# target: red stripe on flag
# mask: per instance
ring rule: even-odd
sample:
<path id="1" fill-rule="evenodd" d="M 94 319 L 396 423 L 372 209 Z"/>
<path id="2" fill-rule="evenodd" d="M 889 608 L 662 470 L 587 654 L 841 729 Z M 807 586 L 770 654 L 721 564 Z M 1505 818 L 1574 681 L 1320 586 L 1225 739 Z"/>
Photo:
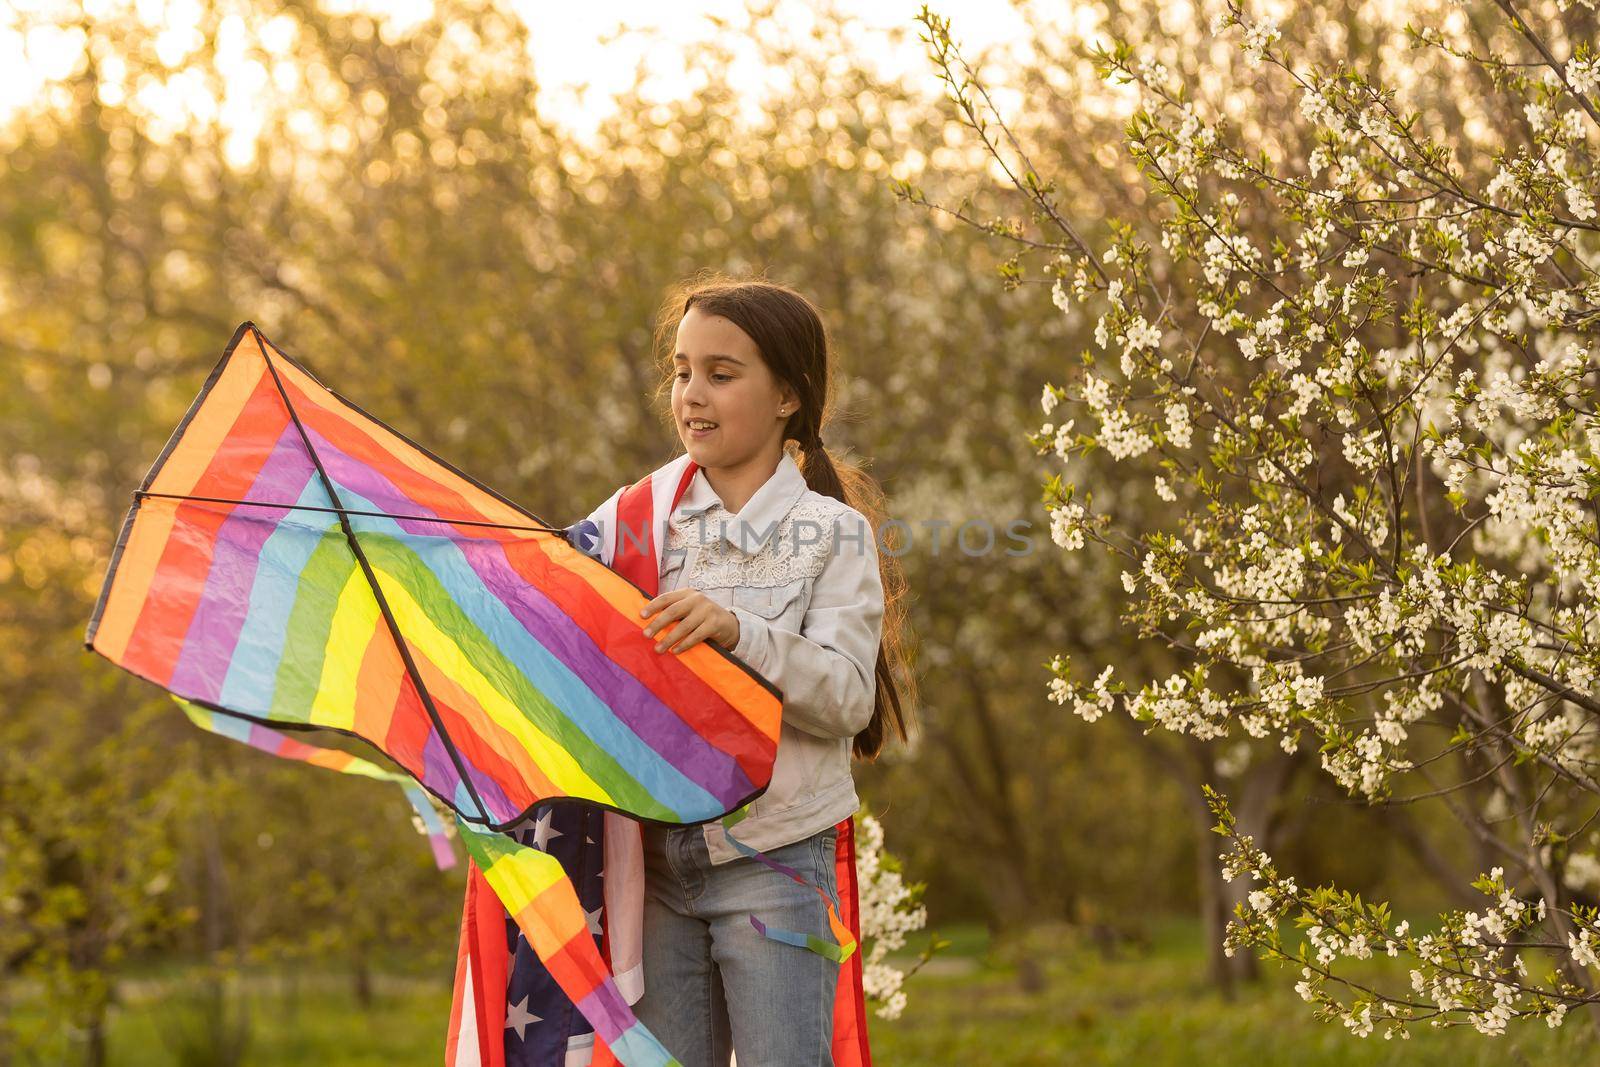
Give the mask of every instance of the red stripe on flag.
<path id="1" fill-rule="evenodd" d="M 447 1052 L 448 1067 L 505 1067 L 504 1044 L 507 988 L 510 964 L 505 911 L 477 865 L 469 861 L 456 987 Z M 450 1062 L 459 1034 L 459 1025 L 469 1011 L 473 1013 L 478 1041 L 478 1060 L 474 1063 Z M 465 974 L 471 972 L 474 999 L 470 1005 L 462 1003 Z"/>
<path id="2" fill-rule="evenodd" d="M 659 561 L 654 539 L 652 475 L 648 475 L 624 490 L 617 505 L 617 528 L 612 535 L 614 539 L 613 568 L 653 597 L 659 590 Z M 692 461 L 686 468 L 686 474 L 692 475 L 694 467 Z M 674 504 L 681 493 L 681 488 L 674 498 Z"/>

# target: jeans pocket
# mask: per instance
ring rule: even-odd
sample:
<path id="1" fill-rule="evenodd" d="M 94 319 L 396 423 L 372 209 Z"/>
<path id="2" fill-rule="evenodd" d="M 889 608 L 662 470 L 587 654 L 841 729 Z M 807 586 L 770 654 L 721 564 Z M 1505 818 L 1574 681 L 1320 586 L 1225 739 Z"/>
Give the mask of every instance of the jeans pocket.
<path id="1" fill-rule="evenodd" d="M 816 884 L 823 889 L 835 907 L 840 906 L 837 884 L 837 842 L 838 832 L 835 827 L 829 827 L 817 834 Z"/>

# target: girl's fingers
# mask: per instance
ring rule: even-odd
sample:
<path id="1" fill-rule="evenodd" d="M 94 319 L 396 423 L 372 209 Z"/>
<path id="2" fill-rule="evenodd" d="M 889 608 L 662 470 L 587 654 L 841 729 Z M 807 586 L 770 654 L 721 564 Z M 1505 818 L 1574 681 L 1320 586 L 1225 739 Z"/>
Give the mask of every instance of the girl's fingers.
<path id="1" fill-rule="evenodd" d="M 661 609 L 656 618 L 646 625 L 643 631 L 646 636 L 652 636 L 658 631 L 666 627 L 675 620 L 683 617 L 694 608 L 694 602 L 687 598 L 679 598 Z"/>
<path id="2" fill-rule="evenodd" d="M 652 614 L 680 600 L 687 594 L 697 590 L 686 588 L 663 593 L 653 598 L 640 608 L 641 617 L 648 617 Z"/>
<path id="3" fill-rule="evenodd" d="M 688 650 L 707 638 L 712 627 L 711 621 L 707 620 L 702 622 L 669 649 L 674 655 Z"/>
<path id="4" fill-rule="evenodd" d="M 656 651 L 665 651 L 676 643 L 684 641 L 706 627 L 707 613 L 696 608 L 671 628 L 670 632 L 664 632 L 656 647 Z"/>
<path id="5" fill-rule="evenodd" d="M 663 617 L 650 625 L 660 632 L 658 641 L 655 647 L 657 651 L 664 651 L 672 641 L 689 632 L 699 621 L 698 616 L 691 612 L 685 617 L 682 612 L 670 618 L 666 617 L 666 612 L 663 612 Z M 648 636 L 653 634 L 652 628 L 647 628 L 645 632 Z"/>

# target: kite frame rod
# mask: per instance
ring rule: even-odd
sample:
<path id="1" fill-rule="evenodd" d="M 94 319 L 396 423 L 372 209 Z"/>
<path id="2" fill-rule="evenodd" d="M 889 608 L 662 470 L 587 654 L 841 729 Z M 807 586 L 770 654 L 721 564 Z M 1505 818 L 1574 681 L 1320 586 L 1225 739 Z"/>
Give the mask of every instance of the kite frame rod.
<path id="1" fill-rule="evenodd" d="M 134 494 L 135 499 L 152 498 L 290 510 L 300 510 L 331 514 L 386 518 L 396 520 L 437 523 L 522 531 L 565 533 L 565 529 L 546 526 L 505 524 L 487 521 L 397 514 L 384 512 L 298 504 L 215 497 L 198 495 L 165 493 L 136 490 Z"/>
<path id="2" fill-rule="evenodd" d="M 460 782 L 478 809 L 482 821 L 492 824 L 492 819 L 468 772 L 456 745 L 447 730 L 416 665 L 374 571 L 349 522 L 340 498 L 320 459 L 275 367 L 265 338 L 252 326 L 264 361 L 280 396 L 316 470 L 324 489 L 337 510 L 340 526 L 371 590 L 411 681 L 458 774 Z"/>

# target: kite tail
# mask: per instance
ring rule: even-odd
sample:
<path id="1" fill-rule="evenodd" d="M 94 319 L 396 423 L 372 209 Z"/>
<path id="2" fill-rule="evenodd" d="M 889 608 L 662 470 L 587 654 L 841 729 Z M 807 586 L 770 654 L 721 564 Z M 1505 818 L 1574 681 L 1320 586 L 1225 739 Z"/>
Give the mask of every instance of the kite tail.
<path id="1" fill-rule="evenodd" d="M 792 868 L 773 860 L 759 851 L 738 840 L 731 832 L 731 827 L 743 820 L 748 814 L 747 805 L 729 813 L 722 821 L 726 839 L 743 855 L 755 859 L 799 884 L 813 890 L 824 902 L 835 941 L 829 942 L 816 935 L 769 927 L 754 915 L 750 915 L 750 921 L 757 931 L 768 938 L 807 949 L 841 964 L 850 958 L 857 948 L 857 941 L 849 927 L 841 920 L 833 901 L 822 888 L 809 881 Z"/>
<path id="2" fill-rule="evenodd" d="M 389 771 L 376 764 L 341 750 L 314 745 L 290 737 L 283 733 L 228 713 L 200 705 L 174 694 L 173 698 L 194 724 L 207 731 L 235 740 L 272 755 L 295 760 L 336 771 L 399 784 L 414 811 L 419 831 L 428 837 L 436 865 L 441 870 L 452 868 L 457 863 L 445 826 L 425 793 L 410 776 Z"/>
<path id="3" fill-rule="evenodd" d="M 477 868 L 558 985 L 593 1027 L 597 1038 L 624 1067 L 682 1067 L 679 1063 L 636 1017 L 618 990 L 588 926 L 577 893 L 559 861 L 548 853 L 521 844 L 507 835 L 469 824 L 457 815 L 458 832 Z"/>

